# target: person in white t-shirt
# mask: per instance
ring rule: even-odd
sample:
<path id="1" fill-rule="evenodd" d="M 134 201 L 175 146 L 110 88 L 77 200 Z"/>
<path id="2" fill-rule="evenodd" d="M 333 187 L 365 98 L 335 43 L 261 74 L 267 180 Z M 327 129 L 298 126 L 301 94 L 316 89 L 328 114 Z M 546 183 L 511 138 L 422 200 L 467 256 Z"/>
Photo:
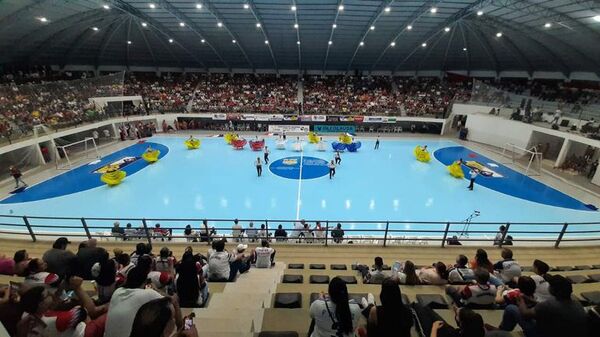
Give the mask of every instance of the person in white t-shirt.
<path id="1" fill-rule="evenodd" d="M 533 272 L 536 274 L 530 277 L 536 282 L 536 287 L 534 296 L 537 302 L 543 302 L 554 297 L 550 294 L 549 287 L 549 283 L 547 280 L 549 275 L 547 273 L 549 272 L 550 268 L 548 264 L 540 260 L 535 259 L 533 263 Z"/>
<path id="2" fill-rule="evenodd" d="M 304 230 L 305 228 L 305 220 L 303 219 L 298 222 L 298 221 L 294 223 L 294 230 L 292 231 L 291 238 L 298 238 L 301 236 L 305 236 Z"/>
<path id="3" fill-rule="evenodd" d="M 275 249 L 271 248 L 267 240 L 261 240 L 261 247 L 257 247 L 254 251 L 253 255 L 254 255 L 255 266 L 258 268 L 269 268 L 275 264 L 274 260 L 275 256 Z"/>
<path id="4" fill-rule="evenodd" d="M 346 337 L 350 337 L 355 336 L 355 331 L 358 327 L 358 323 L 361 315 L 361 309 L 357 303 L 349 300 L 347 287 L 345 282 L 338 277 L 334 277 L 329 284 L 328 295 L 322 294 L 321 297 L 313 302 L 310 307 L 309 314 L 313 321 L 309 330 L 309 337 L 329 337 L 333 336 Z"/>
<path id="5" fill-rule="evenodd" d="M 105 329 L 104 337 L 130 337 L 135 315 L 132 313 L 136 313 L 144 304 L 156 299 L 164 297 L 153 289 L 147 287 L 148 271 L 138 267 L 134 267 L 128 274 L 127 280 L 122 288 L 119 288 L 114 292 L 109 305 L 110 309 L 108 313 Z M 177 301 L 173 301 L 175 311 L 176 323 L 178 327 L 182 327 L 181 313 Z"/>

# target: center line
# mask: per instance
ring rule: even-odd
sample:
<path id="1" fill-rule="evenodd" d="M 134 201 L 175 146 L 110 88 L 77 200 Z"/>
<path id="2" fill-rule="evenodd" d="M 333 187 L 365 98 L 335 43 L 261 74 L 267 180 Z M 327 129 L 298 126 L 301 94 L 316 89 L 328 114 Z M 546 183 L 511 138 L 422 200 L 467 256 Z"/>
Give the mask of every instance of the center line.
<path id="1" fill-rule="evenodd" d="M 303 148 L 301 148 L 300 162 L 299 177 L 298 189 L 297 198 L 296 220 L 299 220 L 300 211 L 300 207 L 301 199 L 300 201 L 301 193 L 302 179 L 303 159 Z"/>

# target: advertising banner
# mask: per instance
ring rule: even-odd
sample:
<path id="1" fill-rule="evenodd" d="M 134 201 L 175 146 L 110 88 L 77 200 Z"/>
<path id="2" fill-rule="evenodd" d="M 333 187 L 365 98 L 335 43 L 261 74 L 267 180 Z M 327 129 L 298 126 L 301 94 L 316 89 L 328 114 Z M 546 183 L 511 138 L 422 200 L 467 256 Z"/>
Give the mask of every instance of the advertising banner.
<path id="1" fill-rule="evenodd" d="M 212 119 L 215 120 L 226 120 L 227 118 L 227 114 L 221 113 L 216 113 L 212 115 Z"/>
<path id="2" fill-rule="evenodd" d="M 314 127 L 314 131 L 318 133 L 349 133 L 354 134 L 356 131 L 356 127 L 353 125 L 315 125 Z"/>
<path id="3" fill-rule="evenodd" d="M 280 133 L 285 131 L 287 133 L 307 133 L 311 130 L 310 129 L 308 125 L 269 125 L 268 127 L 268 131 L 271 132 L 276 133 Z"/>

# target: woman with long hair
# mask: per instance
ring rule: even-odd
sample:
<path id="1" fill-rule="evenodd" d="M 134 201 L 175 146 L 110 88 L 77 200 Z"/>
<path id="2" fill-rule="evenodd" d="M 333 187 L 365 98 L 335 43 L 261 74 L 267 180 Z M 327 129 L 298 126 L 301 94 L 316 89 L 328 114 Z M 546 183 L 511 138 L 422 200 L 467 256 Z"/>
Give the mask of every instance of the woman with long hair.
<path id="1" fill-rule="evenodd" d="M 114 259 L 110 259 L 108 252 L 105 251 L 102 255 L 99 262 L 95 263 L 92 268 L 91 273 L 96 283 L 96 288 L 98 295 L 98 299 L 100 303 L 108 303 L 116 289 L 117 263 Z"/>
<path id="2" fill-rule="evenodd" d="M 475 259 L 471 261 L 471 269 L 483 268 L 484 269 L 491 273 L 493 273 L 493 265 L 489 259 L 486 251 L 482 249 L 478 249 L 476 252 Z"/>
<path id="3" fill-rule="evenodd" d="M 398 277 L 401 284 L 410 285 L 418 285 L 421 283 L 419 278 L 416 273 L 416 268 L 413 262 L 409 260 L 407 260 L 404 264 L 402 272 L 398 272 Z"/>
<path id="4" fill-rule="evenodd" d="M 202 307 L 207 299 L 208 297 L 208 285 L 204 279 L 202 272 L 198 270 L 196 262 L 191 259 L 187 259 L 179 265 L 177 277 L 176 278 L 176 287 L 181 307 Z"/>
<path id="5" fill-rule="evenodd" d="M 329 283 L 328 296 L 323 295 L 311 304 L 310 311 L 310 315 L 313 320 L 311 324 L 311 337 L 328 337 L 332 336 L 343 337 L 353 337 L 361 314 L 361 308 L 354 301 L 350 302 L 346 283 L 338 277 L 334 277 Z"/>
<path id="6" fill-rule="evenodd" d="M 394 278 L 387 278 L 382 283 L 380 296 L 381 306 L 371 307 L 368 317 L 367 334 L 370 337 L 410 337 L 410 331 L 413 324 L 413 319 L 410 310 L 403 304 L 400 287 Z"/>
<path id="7" fill-rule="evenodd" d="M 170 299 L 166 297 L 153 300 L 142 305 L 138 310 L 135 316 L 129 337 L 168 337 L 172 335 L 176 327 L 175 322 L 174 308 Z"/>

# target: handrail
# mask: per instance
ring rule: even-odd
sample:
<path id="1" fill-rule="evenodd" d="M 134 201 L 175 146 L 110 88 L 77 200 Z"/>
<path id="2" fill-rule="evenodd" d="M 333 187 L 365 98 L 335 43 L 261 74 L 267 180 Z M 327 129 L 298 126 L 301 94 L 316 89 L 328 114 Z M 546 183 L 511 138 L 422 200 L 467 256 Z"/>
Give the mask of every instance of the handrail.
<path id="1" fill-rule="evenodd" d="M 552 242 L 557 249 L 562 242 L 583 242 L 600 241 L 600 222 L 576 222 L 572 223 L 562 222 L 470 222 L 469 225 L 479 225 L 485 227 L 471 230 L 464 221 L 422 221 L 340 220 L 320 220 L 306 219 L 307 224 L 319 222 L 326 224 L 320 231 L 312 227 L 300 229 L 285 229 L 292 234 L 284 240 L 290 241 L 320 243 L 327 245 L 332 243 L 351 242 L 368 242 L 380 244 L 384 247 L 403 242 L 417 242 L 427 244 L 431 241 L 440 243 L 441 247 L 459 242 L 473 242 L 492 241 L 491 237 L 498 233 L 496 226 L 504 226 L 506 230 L 496 244 L 500 246 L 520 242 Z M 253 227 L 255 233 L 262 232 L 262 236 L 243 237 L 235 236 L 231 227 L 215 226 L 206 229 L 202 227 L 193 235 L 178 235 L 177 232 L 182 232 L 187 228 L 179 226 L 161 227 L 162 232 L 150 227 L 148 222 L 172 222 L 201 223 L 205 221 L 221 224 L 225 222 L 232 224 L 235 219 L 171 218 L 124 218 L 102 217 L 64 217 L 7 215 L 0 214 L 0 219 L 15 219 L 0 222 L 0 234 L 20 235 L 29 236 L 34 243 L 38 237 L 54 237 L 63 236 L 80 237 L 89 239 L 94 238 L 146 239 L 150 244 L 153 239 L 163 239 L 210 240 L 206 237 L 230 239 L 234 241 L 266 239 L 280 241 L 285 239 L 275 236 L 276 229 L 274 223 L 296 224 L 300 221 L 296 219 L 237 219 L 242 223 L 256 223 L 258 227 Z M 124 233 L 114 233 L 110 225 L 95 225 L 97 221 L 105 222 L 124 221 L 137 224 L 127 228 L 121 227 Z M 337 235 L 335 225 L 351 224 L 351 228 L 346 228 L 342 238 Z M 260 223 L 265 225 L 264 231 L 259 228 Z M 240 230 L 245 233 L 250 227 L 245 227 Z M 75 221 L 72 226 L 64 221 Z M 440 228 L 431 228 L 435 224 Z M 365 233 L 377 235 L 361 235 Z M 491 229 L 484 228 L 495 226 Z"/>

